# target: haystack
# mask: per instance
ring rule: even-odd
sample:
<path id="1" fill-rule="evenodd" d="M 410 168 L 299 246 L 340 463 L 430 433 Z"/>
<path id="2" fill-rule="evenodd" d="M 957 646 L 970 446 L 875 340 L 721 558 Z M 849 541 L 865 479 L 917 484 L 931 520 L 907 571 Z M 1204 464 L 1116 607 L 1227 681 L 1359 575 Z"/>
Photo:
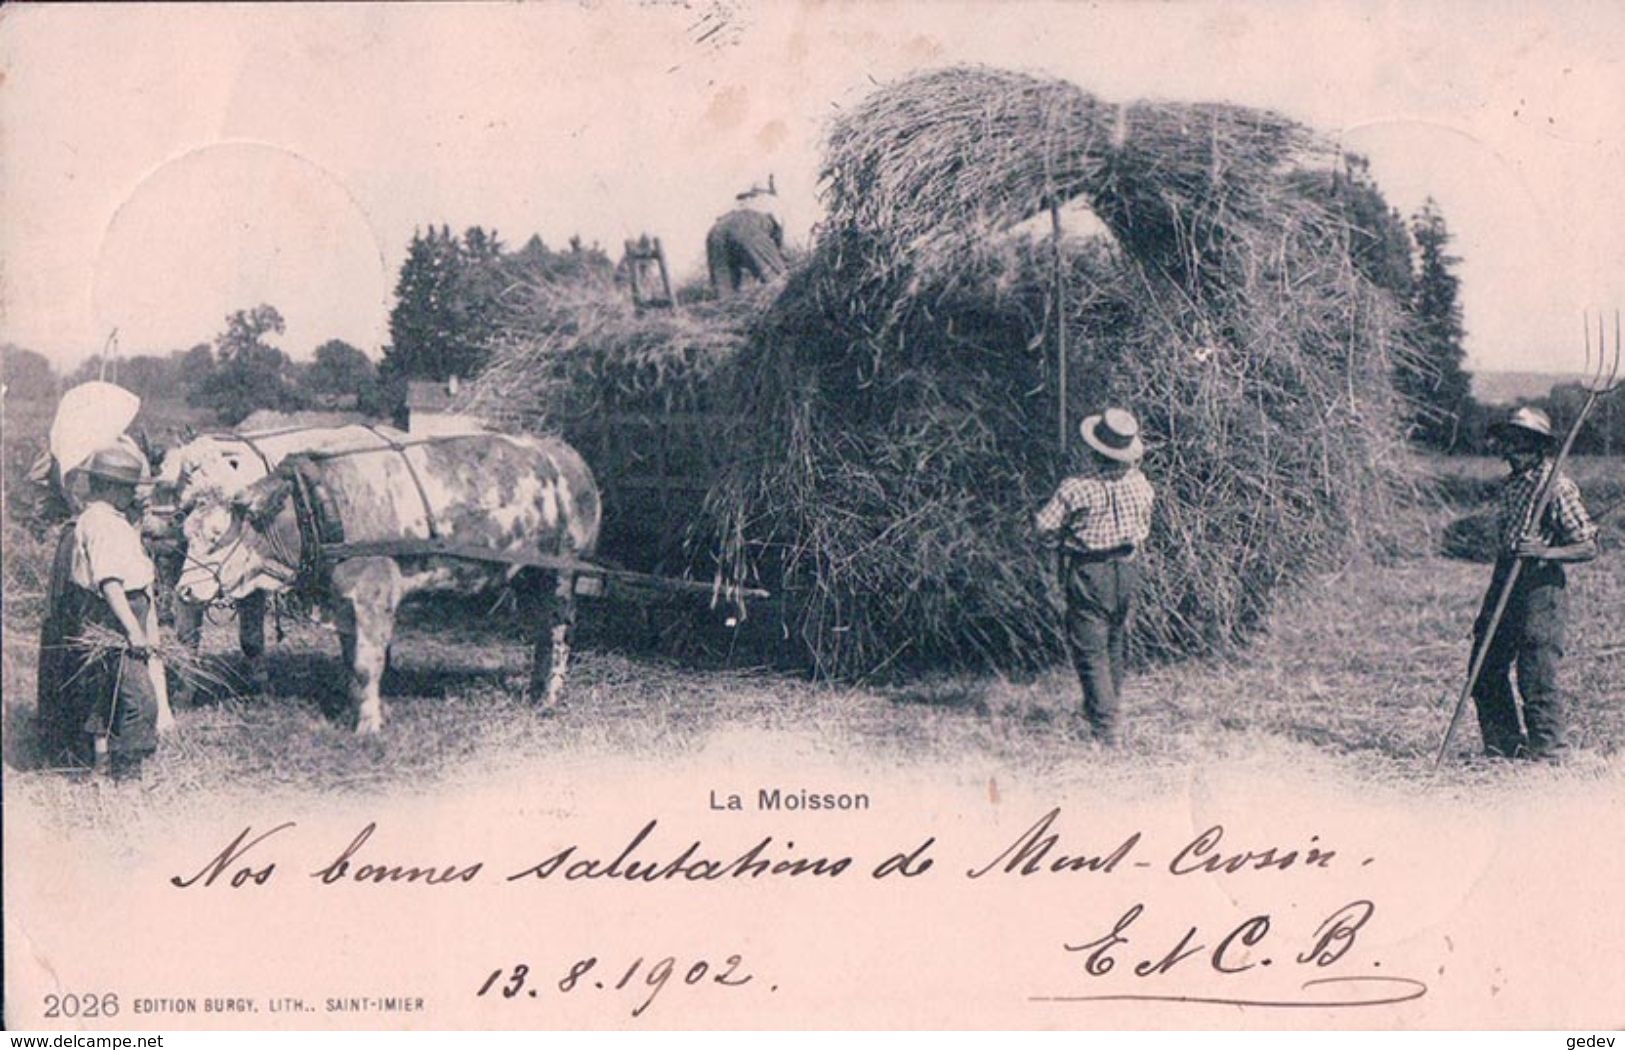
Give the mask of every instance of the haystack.
<path id="1" fill-rule="evenodd" d="M 534 287 L 513 308 L 490 370 L 472 386 L 476 411 L 503 423 L 560 431 L 580 447 L 606 487 L 606 538 L 612 550 L 661 549 L 664 569 L 764 584 L 781 596 L 782 633 L 824 673 L 846 676 L 919 667 L 1027 668 L 1050 664 L 1063 652 L 1053 566 L 1035 542 L 1031 518 L 1073 464 L 1078 442 L 1058 436 L 1061 385 L 1054 344 L 1065 328 L 1070 425 L 1107 403 L 1132 408 L 1150 439 L 1145 468 L 1159 494 L 1137 639 L 1141 655 L 1201 654 L 1229 647 L 1262 623 L 1279 589 L 1376 541 L 1403 472 L 1392 372 L 1396 307 L 1351 266 L 1349 228 L 1318 201 L 1337 157 L 1308 130 L 1282 116 L 1234 106 L 1104 102 L 1064 82 L 978 68 L 954 68 L 883 87 L 832 127 L 823 182 L 827 220 L 786 283 L 745 299 L 640 314 L 611 285 Z M 641 493 L 630 484 L 657 454 L 695 459 L 704 491 Z M 1101 219 L 1110 237 L 1051 239 L 1041 218 L 1051 206 L 1083 203 Z M 669 425 L 685 417 L 708 419 L 704 432 Z"/>
<path id="2" fill-rule="evenodd" d="M 1107 104 L 1064 82 L 964 67 L 919 76 L 880 90 L 834 125 L 824 175 L 828 217 L 814 249 L 733 366 L 736 456 L 708 499 L 708 523 L 725 572 L 794 594 L 792 626 L 825 672 L 844 675 L 905 666 L 1027 666 L 1051 662 L 1061 650 L 1051 566 L 1033 539 L 1031 517 L 1070 466 L 1057 433 L 1059 382 L 1052 345 L 1057 324 L 1067 329 L 1071 420 L 1110 402 L 1134 409 L 1151 441 L 1145 468 L 1160 494 L 1138 634 L 1142 653 L 1179 654 L 1224 649 L 1262 622 L 1278 589 L 1366 544 L 1385 517 L 1402 457 L 1390 378 L 1395 307 L 1351 267 L 1348 228 L 1303 190 L 1336 159 L 1308 130 L 1279 115 L 1227 105 Z M 1058 202 L 1085 200 L 1113 234 L 1109 242 L 1011 238 L 1008 231 Z"/>

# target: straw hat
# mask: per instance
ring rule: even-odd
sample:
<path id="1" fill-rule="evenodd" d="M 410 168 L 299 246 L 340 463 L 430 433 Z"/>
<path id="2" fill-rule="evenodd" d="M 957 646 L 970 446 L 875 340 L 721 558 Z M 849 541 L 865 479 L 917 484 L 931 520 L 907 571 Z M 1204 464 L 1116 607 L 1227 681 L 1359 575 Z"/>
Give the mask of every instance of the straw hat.
<path id="1" fill-rule="evenodd" d="M 1085 443 L 1098 453 L 1110 459 L 1125 463 L 1136 463 L 1142 458 L 1144 450 L 1137 421 L 1131 413 L 1117 408 L 1108 408 L 1103 413 L 1086 417 L 1080 425 L 1080 433 Z"/>
<path id="2" fill-rule="evenodd" d="M 139 456 L 128 449 L 118 445 L 112 445 L 93 452 L 81 469 L 85 473 L 94 477 L 135 486 L 143 481 L 143 464 Z"/>
<path id="3" fill-rule="evenodd" d="M 1489 429 L 1492 436 L 1508 437 L 1517 432 L 1538 437 L 1543 443 L 1550 444 L 1554 439 L 1551 422 L 1547 414 L 1540 409 L 1529 406 L 1521 406 L 1512 413 L 1509 418 L 1491 425 Z"/>

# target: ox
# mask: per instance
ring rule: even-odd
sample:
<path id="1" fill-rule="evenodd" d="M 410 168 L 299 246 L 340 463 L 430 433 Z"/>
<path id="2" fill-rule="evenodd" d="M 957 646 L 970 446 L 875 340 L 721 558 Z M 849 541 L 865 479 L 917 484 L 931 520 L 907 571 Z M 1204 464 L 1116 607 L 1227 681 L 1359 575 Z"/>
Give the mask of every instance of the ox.
<path id="1" fill-rule="evenodd" d="M 439 438 L 389 449 L 292 459 L 275 473 L 249 486 L 236 501 L 202 505 L 187 518 L 188 557 L 178 592 L 187 601 L 238 600 L 258 591 L 273 592 L 297 583 L 314 587 L 328 601 L 350 672 L 349 693 L 359 734 L 377 733 L 384 719 L 379 687 L 401 602 L 417 593 L 476 593 L 500 586 L 522 571 L 512 565 L 512 555 L 541 554 L 579 562 L 595 550 L 602 518 L 599 494 L 590 469 L 573 449 L 559 440 L 489 434 Z M 550 592 L 527 579 L 545 606 L 537 628 L 528 694 L 552 706 L 562 690 L 569 657 L 569 629 L 574 621 L 574 572 L 557 571 Z M 316 538 L 332 533 L 335 522 L 348 546 L 434 539 L 475 555 L 467 558 L 433 553 L 350 556 L 326 563 Z M 509 563 L 476 555 L 510 555 Z M 322 498 L 311 500 L 312 484 Z"/>
<path id="2" fill-rule="evenodd" d="M 269 475 L 288 455 L 383 447 L 406 438 L 405 433 L 386 426 L 347 425 L 331 427 L 292 427 L 239 434 L 202 435 L 167 452 L 155 482 L 160 501 L 170 505 L 180 520 L 204 502 L 235 499 L 251 484 Z M 256 592 L 238 604 L 239 646 L 250 662 L 252 679 L 264 685 L 263 655 L 265 648 L 265 594 Z M 204 606 L 182 600 L 175 609 L 176 631 L 183 643 L 195 649 L 199 643 Z M 172 523 L 153 523 L 170 537 L 175 533 Z"/>

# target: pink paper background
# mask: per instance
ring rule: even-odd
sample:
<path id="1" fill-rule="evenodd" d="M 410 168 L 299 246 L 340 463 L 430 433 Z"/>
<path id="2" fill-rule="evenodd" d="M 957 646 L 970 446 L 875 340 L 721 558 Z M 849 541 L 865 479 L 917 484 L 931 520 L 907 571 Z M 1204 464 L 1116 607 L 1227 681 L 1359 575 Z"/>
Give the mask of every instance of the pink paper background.
<path id="1" fill-rule="evenodd" d="M 7 780 L 4 882 L 7 1026 L 56 1028 L 42 1013 L 45 995 L 116 992 L 121 1014 L 79 1028 L 790 1028 L 1621 1027 L 1625 926 L 1618 847 L 1625 839 L 1625 772 L 1617 754 L 1580 774 L 1525 768 L 1467 790 L 1356 781 L 1329 760 L 1303 769 L 1276 754 L 1218 759 L 1202 768 L 1103 768 L 1084 750 L 1062 769 L 1010 769 L 975 754 L 886 761 L 790 731 L 717 735 L 701 753 L 646 757 L 584 751 L 400 796 L 247 787 L 162 810 L 143 803 L 140 785 L 85 787 L 71 813 L 48 808 Z M 1619 68 L 1625 37 L 1617 10 L 1599 2 L 1550 26 L 1534 5 L 1265 4 L 726 4 L 745 31 L 775 32 L 773 48 L 695 52 L 678 81 L 652 80 L 636 106 L 611 105 L 594 87 L 624 74 L 623 58 L 699 17 L 668 5 L 440 5 L 131 10 L 84 6 L 0 11 L 8 68 L 137 63 L 159 44 L 189 57 L 128 81 L 158 93 L 181 83 L 185 102 L 125 119 L 82 92 L 18 93 L 46 77 L 0 82 L 6 143 L 0 235 L 8 332 L 26 345 L 69 333 L 84 347 L 99 347 L 110 321 L 159 317 L 187 282 L 145 290 L 117 282 L 118 213 L 168 161 L 222 146 L 233 158 L 321 176 L 279 193 L 309 209 L 311 253 L 360 258 L 371 273 L 346 285 L 336 312 L 362 309 L 360 343 L 382 336 L 399 239 L 367 223 L 445 221 L 528 229 L 556 189 L 522 144 L 494 129 L 482 153 L 443 148 L 406 102 L 374 126 L 326 126 L 333 101 L 369 91 L 404 99 L 423 69 L 400 65 L 382 84 L 346 79 L 409 29 L 460 56 L 503 34 L 542 50 L 573 32 L 570 65 L 522 84 L 463 68 L 496 112 L 555 105 L 559 122 L 627 129 L 568 159 L 613 182 L 601 197 L 571 202 L 571 221 L 608 213 L 635 233 L 666 208 L 694 228 L 667 239 L 692 244 L 742 175 L 762 177 L 762 158 L 715 160 L 716 141 L 762 148 L 785 187 L 815 179 L 773 149 L 785 142 L 810 164 L 823 117 L 882 80 L 919 66 L 971 60 L 1040 68 L 1083 48 L 1096 58 L 1090 89 L 1121 99 L 1145 93 L 1147 71 L 1170 71 L 1165 93 L 1271 106 L 1298 97 L 1356 101 L 1346 144 L 1362 149 L 1451 144 L 1447 165 L 1386 186 L 1400 198 L 1446 180 L 1454 218 L 1496 214 L 1513 248 L 1463 245 L 1478 273 L 1511 273 L 1530 301 L 1498 314 L 1469 298 L 1468 327 L 1506 356 L 1542 353 L 1513 324 L 1570 332 L 1580 303 L 1619 302 L 1618 164 Z M 843 878 L 658 885 L 501 881 L 571 842 L 607 860 L 651 817 L 661 823 L 645 854 L 669 858 L 694 838 L 729 859 L 768 834 L 806 854 L 856 857 Z M 1272 998 L 1294 995 L 1308 972 L 1288 961 L 1327 912 L 1356 898 L 1375 901 L 1377 911 L 1335 973 L 1420 979 L 1428 994 L 1398 1005 L 1346 1010 L 1031 1000 L 1035 997 L 1126 992 Z M 1111 976 L 1091 979 L 1062 944 L 1098 938 L 1135 902 L 1156 956 L 1193 923 L 1207 945 L 1255 913 L 1273 916 L 1272 967 L 1224 977 L 1195 957 L 1162 978 L 1131 978 L 1137 940 Z M 1135 861 L 1113 872 L 965 879 L 1054 806 L 1064 849 L 1099 854 L 1141 831 Z M 129 169 L 81 171 L 96 183 L 82 228 L 48 212 L 69 195 L 23 158 L 54 156 L 69 111 L 86 114 Z M 1218 822 L 1230 850 L 1319 846 L 1338 851 L 1330 868 L 1173 877 L 1164 866 L 1186 841 Z M 423 865 L 487 862 L 473 885 L 318 886 L 310 877 L 370 821 L 379 825 L 361 860 Z M 670 983 L 641 1018 L 629 990 L 602 989 L 639 957 L 718 961 L 739 952 L 754 980 L 740 989 Z M 168 879 L 193 872 L 246 826 L 262 829 L 297 822 L 262 849 L 279 867 L 267 886 L 176 890 Z M 708 795 L 779 786 L 868 793 L 874 807 L 862 813 L 712 813 Z M 136 998 L 254 997 L 255 1015 L 132 1013 Z M 915 879 L 869 879 L 873 865 L 934 835 L 934 869 Z M 421 1014 L 326 1013 L 328 996 L 422 996 Z M 492 178 L 530 179 L 523 222 L 477 210 Z M 327 73 L 292 99 L 263 91 L 283 61 L 316 55 Z M 404 134 L 432 139 L 409 178 L 371 162 L 379 147 Z M 461 179 L 468 214 L 420 214 L 410 189 Z M 1531 131 L 1503 104 L 1526 80 L 1564 119 Z M 490 971 L 528 962 L 538 997 L 475 996 Z M 574 992 L 556 990 L 571 963 L 590 954 L 603 960 Z M 1431 78 L 1425 70 L 1462 53 L 1471 78 Z M 1558 76 L 1549 57 L 1614 55 Z M 278 997 L 299 997 L 316 1012 L 269 1014 Z M 656 154 L 632 127 L 668 127 Z M 27 30 L 59 18 L 67 37 L 32 37 Z M 128 233 L 158 272 L 160 248 Z M 193 278 L 234 270 L 191 260 Z M 782 116 L 781 97 L 817 100 Z M 358 219 L 351 191 L 378 210 Z"/>
<path id="2" fill-rule="evenodd" d="M 772 1027 L 1058 1028 L 1117 1027 L 1607 1027 L 1620 1025 L 1616 960 L 1625 946 L 1625 915 L 1612 893 L 1613 849 L 1623 831 L 1618 773 L 1579 784 L 1545 777 L 1457 798 L 1328 782 L 1233 762 L 1136 786 L 1092 781 L 1085 772 L 1034 779 L 962 762 L 900 772 L 822 758 L 795 740 L 740 734 L 674 766 L 581 754 L 486 787 L 409 800 L 222 799 L 118 828 L 68 829 L 29 809 L 7 812 L 7 1000 L 18 1025 L 37 1026 L 40 997 L 51 991 L 118 990 L 126 1010 L 107 1027 Z M 621 882 L 501 881 L 573 842 L 607 862 L 651 816 L 660 823 L 637 857 L 669 859 L 695 838 L 724 860 L 771 834 L 771 855 L 854 856 L 843 877 L 634 885 Z M 1429 987 L 1418 1001 L 1356 1009 L 1271 1009 L 1164 1003 L 1043 1003 L 1031 997 L 1125 992 L 1269 999 L 1299 997 L 1300 980 L 1336 973 L 1414 978 Z M 1115 872 L 968 877 L 1056 805 L 1062 851 L 1100 855 L 1137 830 L 1144 838 Z M 1328 867 L 1172 876 L 1165 867 L 1182 845 L 1216 822 L 1232 850 L 1316 846 L 1337 851 Z M 590 979 L 612 983 L 636 957 L 718 961 L 739 952 L 754 980 L 742 988 L 669 984 L 640 1019 L 629 991 L 588 988 Z M 1257 913 L 1269 913 L 1275 928 L 1256 952 L 1231 952 L 1230 964 L 1272 957 L 1275 967 L 1218 975 L 1198 956 L 1162 977 L 1130 978 L 1128 964 L 1162 954 L 1193 923 L 1207 945 Z M 487 865 L 472 885 L 321 885 L 307 874 L 329 863 L 368 821 L 379 826 L 356 863 Z M 174 889 L 167 879 L 192 873 L 247 824 L 261 831 L 289 819 L 298 823 L 246 856 L 279 862 L 266 886 Z M 866 813 L 713 813 L 708 796 L 778 784 L 866 792 L 874 804 Z M 1322 972 L 1290 963 L 1324 915 L 1363 897 L 1377 909 L 1345 959 Z M 1062 944 L 1101 937 L 1133 902 L 1144 903 L 1145 950 L 1131 942 L 1114 974 L 1091 979 Z M 254 996 L 259 1014 L 130 1015 L 133 998 Z M 325 1013 L 327 996 L 423 996 L 422 1014 Z M 914 878 L 870 878 L 875 863 L 934 835 L 933 868 Z M 474 994 L 490 970 L 528 962 L 537 998 Z M 555 990 L 573 962 L 591 954 L 602 960 L 571 995 Z M 269 1014 L 270 998 L 299 997 L 317 1013 Z"/>

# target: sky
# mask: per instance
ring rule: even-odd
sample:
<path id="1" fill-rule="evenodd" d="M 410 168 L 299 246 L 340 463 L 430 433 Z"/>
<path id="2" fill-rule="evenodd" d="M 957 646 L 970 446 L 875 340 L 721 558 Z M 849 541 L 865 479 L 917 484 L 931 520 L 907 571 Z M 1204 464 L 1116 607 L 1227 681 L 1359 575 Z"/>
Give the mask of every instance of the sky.
<path id="1" fill-rule="evenodd" d="M 642 3 L 6 6 L 0 20 L 0 340 L 40 351 L 65 368 L 100 350 L 116 327 L 121 353 L 167 352 L 212 339 L 231 311 L 271 302 L 287 320 L 280 346 L 299 360 L 333 337 L 380 355 L 397 271 L 414 231 L 432 225 L 493 227 L 511 248 L 536 234 L 556 248 L 578 233 L 619 257 L 621 241 L 647 231 L 662 237 L 678 276 L 702 272 L 704 232 L 740 191 L 774 174 L 789 238 L 806 243 L 819 216 L 816 173 L 829 120 L 877 86 L 923 69 L 973 62 L 1063 77 L 1107 100 L 1225 101 L 1280 110 L 1367 157 L 1388 200 L 1407 214 L 1433 195 L 1455 235 L 1471 369 L 1579 371 L 1582 310 L 1625 304 L 1625 4 L 1392 0 L 1388 2 L 874 3 L 649 0 Z"/>

